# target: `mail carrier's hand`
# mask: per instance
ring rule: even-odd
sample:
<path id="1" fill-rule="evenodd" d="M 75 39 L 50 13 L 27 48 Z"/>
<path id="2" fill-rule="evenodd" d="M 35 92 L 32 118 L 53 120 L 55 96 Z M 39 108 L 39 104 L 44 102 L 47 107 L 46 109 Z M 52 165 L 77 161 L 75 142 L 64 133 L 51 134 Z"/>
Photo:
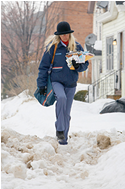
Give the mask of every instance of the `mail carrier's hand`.
<path id="1" fill-rule="evenodd" d="M 45 87 L 41 88 L 39 88 L 40 95 L 46 95 L 47 91 L 47 88 Z"/>
<path id="2" fill-rule="evenodd" d="M 73 58 L 72 63 L 74 68 L 77 69 L 79 68 L 79 63 L 76 63 L 76 62 Z"/>

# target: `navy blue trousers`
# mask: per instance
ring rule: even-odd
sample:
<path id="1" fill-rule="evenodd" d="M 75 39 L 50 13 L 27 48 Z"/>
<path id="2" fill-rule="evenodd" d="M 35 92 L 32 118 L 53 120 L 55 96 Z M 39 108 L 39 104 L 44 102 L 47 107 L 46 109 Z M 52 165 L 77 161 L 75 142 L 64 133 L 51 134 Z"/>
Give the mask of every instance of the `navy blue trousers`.
<path id="1" fill-rule="evenodd" d="M 71 116 L 70 118 L 70 113 L 73 100 L 76 88 L 77 87 L 70 88 L 64 87 L 61 83 L 57 82 L 52 82 L 53 89 L 56 97 L 57 102 L 56 103 L 56 119 L 55 126 L 57 131 L 64 131 L 65 140 L 67 141 L 68 137 L 68 134 L 70 122 Z"/>

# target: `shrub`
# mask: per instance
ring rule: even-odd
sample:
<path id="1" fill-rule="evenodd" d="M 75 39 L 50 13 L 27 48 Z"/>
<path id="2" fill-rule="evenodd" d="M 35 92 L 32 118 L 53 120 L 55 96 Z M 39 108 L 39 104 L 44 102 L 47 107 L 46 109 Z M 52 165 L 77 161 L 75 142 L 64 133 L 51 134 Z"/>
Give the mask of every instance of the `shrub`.
<path id="1" fill-rule="evenodd" d="M 88 92 L 87 90 L 83 90 L 79 91 L 75 94 L 74 99 L 76 100 L 85 102 L 86 100 L 85 101 L 86 97 L 86 96 Z"/>

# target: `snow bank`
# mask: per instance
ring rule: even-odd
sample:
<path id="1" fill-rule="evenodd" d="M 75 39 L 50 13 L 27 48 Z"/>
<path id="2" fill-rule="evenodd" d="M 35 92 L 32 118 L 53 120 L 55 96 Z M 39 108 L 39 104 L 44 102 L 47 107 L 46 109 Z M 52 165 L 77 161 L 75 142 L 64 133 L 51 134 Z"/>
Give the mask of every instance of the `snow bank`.
<path id="1" fill-rule="evenodd" d="M 98 50 L 102 50 L 102 41 L 95 41 L 94 49 Z"/>
<path id="2" fill-rule="evenodd" d="M 86 189 L 98 189 L 102 188 L 124 189 L 125 187 L 125 129 L 125 117 L 124 113 L 116 113 L 99 115 L 99 112 L 105 103 L 111 101 L 111 99 L 102 99 L 90 104 L 76 101 L 74 99 L 71 114 L 71 119 L 69 136 L 68 145 L 65 146 L 59 145 L 55 137 L 55 106 L 49 107 L 50 108 L 43 107 L 33 98 L 27 95 L 25 91 L 19 95 L 15 97 L 2 101 L 1 105 L 2 109 L 1 150 L 1 175 L 2 189 L 23 189 L 21 188 L 30 189 L 51 189 L 54 185 L 54 189 L 62 189 L 66 188 L 71 189 L 80 189 L 84 187 Z"/>
<path id="3" fill-rule="evenodd" d="M 25 91 L 21 93 L 17 96 L 10 98 L 7 99 L 2 101 L 1 106 L 2 119 L 6 119 L 11 117 L 15 115 L 17 114 L 15 113 L 18 113 L 20 107 L 23 103 L 27 102 L 32 99 L 32 97 L 28 95 L 28 90 L 25 90 Z M 4 111 L 4 115 L 3 113 Z"/>
<path id="4" fill-rule="evenodd" d="M 55 138 L 47 136 L 41 139 L 35 136 L 26 135 L 22 135 L 10 129 L 2 128 L 1 136 L 2 138 L 2 149 L 1 153 L 2 163 L 2 189 L 16 188 L 15 189 L 24 187 L 25 188 L 51 188 L 51 184 L 56 181 L 57 183 L 54 188 L 59 188 L 63 183 L 64 189 L 67 185 L 68 188 L 79 188 L 83 185 L 87 188 L 101 188 L 102 185 L 106 189 L 107 187 L 112 188 L 115 182 L 115 188 L 119 189 L 119 186 L 125 187 L 125 182 L 124 180 L 125 172 L 124 168 L 125 164 L 125 132 L 122 133 L 118 132 L 103 132 L 103 135 L 110 138 L 111 144 L 103 150 L 98 147 L 98 143 L 97 141 L 98 135 L 102 134 L 102 133 L 98 132 L 88 132 L 71 133 L 69 140 L 69 144 L 66 146 L 62 146 L 58 144 Z M 41 179 L 45 183 L 47 187 L 44 187 L 44 183 L 42 186 Z M 23 180 L 22 181 L 19 187 L 19 179 Z M 108 184 L 110 179 L 110 185 Z"/>
<path id="5" fill-rule="evenodd" d="M 47 135 L 51 136 L 51 137 L 55 136 L 55 105 L 54 105 L 50 107 L 44 107 L 39 104 L 36 99 L 26 95 L 25 93 L 21 93 L 19 96 L 3 101 L 2 102 L 1 110 L 2 114 L 2 126 L 13 129 L 18 132 L 25 135 L 25 134 L 36 135 L 41 138 Z M 99 113 L 106 102 L 109 102 L 113 100 L 111 99 L 100 99 L 102 100 L 97 100 L 97 101 L 90 104 L 88 103 L 77 101 L 74 100 L 73 103 L 71 113 L 70 133 L 74 132 L 85 131 L 107 130 L 108 131 L 113 128 L 116 128 L 116 130 L 120 131 L 124 130 L 125 120 L 124 114 L 122 113 L 117 113 L 107 114 L 100 115 Z M 119 125 L 119 121 L 120 119 L 120 123 Z"/>

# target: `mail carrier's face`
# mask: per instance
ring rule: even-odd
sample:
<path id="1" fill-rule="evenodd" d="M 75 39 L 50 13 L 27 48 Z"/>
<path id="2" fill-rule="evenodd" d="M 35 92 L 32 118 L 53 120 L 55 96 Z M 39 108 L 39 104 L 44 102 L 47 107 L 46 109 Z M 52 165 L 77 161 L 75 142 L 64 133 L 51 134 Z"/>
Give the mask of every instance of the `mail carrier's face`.
<path id="1" fill-rule="evenodd" d="M 69 35 L 71 34 L 63 34 L 65 35 L 60 35 L 61 40 L 65 42 L 69 41 Z"/>

